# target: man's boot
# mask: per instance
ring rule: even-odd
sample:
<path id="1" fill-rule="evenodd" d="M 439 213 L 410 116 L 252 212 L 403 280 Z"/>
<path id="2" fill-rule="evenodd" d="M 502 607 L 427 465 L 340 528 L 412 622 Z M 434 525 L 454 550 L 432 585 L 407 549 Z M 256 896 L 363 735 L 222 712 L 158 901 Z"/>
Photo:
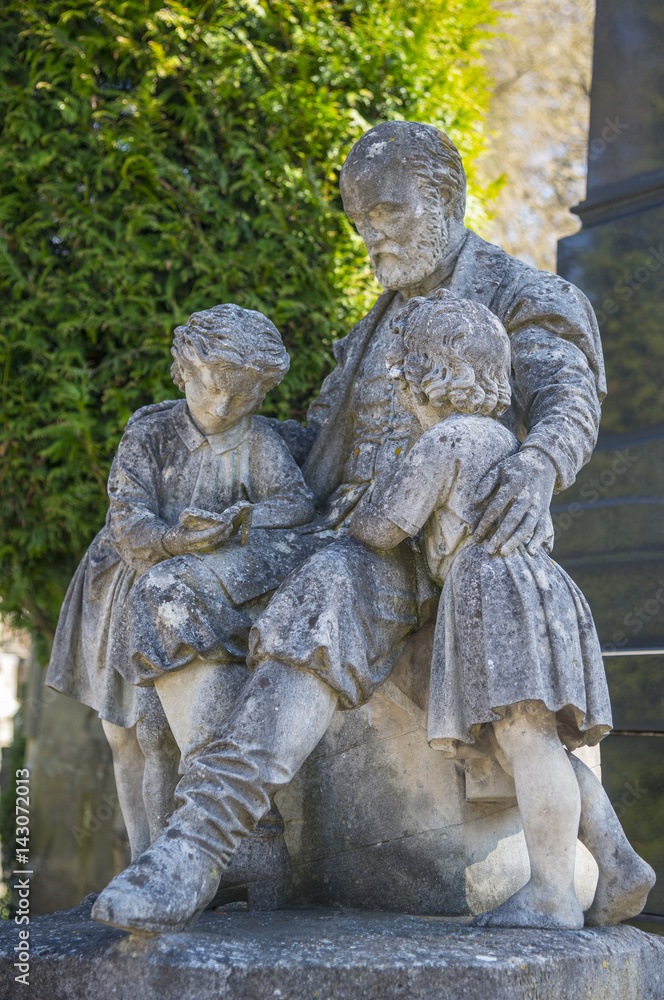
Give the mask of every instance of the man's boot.
<path id="1" fill-rule="evenodd" d="M 209 743 L 213 742 L 223 722 L 230 714 L 251 674 L 244 663 L 215 663 L 196 658 L 183 670 L 166 673 L 155 680 L 155 689 L 166 716 L 169 720 L 181 753 L 180 773 L 184 774 Z M 284 907 L 291 868 L 290 859 L 284 837 L 284 823 L 278 810 L 274 805 L 271 810 L 242 841 L 222 875 L 218 893 L 208 906 L 213 907 L 236 901 L 246 901 L 250 909 L 270 910 Z"/>
<path id="2" fill-rule="evenodd" d="M 93 918 L 130 931 L 157 932 L 179 930 L 191 925 L 216 895 L 222 874 L 239 844 L 269 810 L 271 798 L 277 790 L 287 785 L 327 730 L 337 704 L 337 695 L 316 675 L 274 660 L 265 660 L 257 667 L 227 722 L 221 725 L 215 739 L 207 745 L 185 773 L 176 791 L 177 808 L 160 837 L 98 896 L 92 911 Z"/>
<path id="3" fill-rule="evenodd" d="M 285 906 L 291 871 L 290 858 L 284 836 L 284 821 L 278 809 L 274 804 L 270 811 L 240 843 L 222 875 L 218 890 L 208 908 L 215 908 L 237 901 L 246 901 L 249 909 L 267 911 L 279 909 Z"/>

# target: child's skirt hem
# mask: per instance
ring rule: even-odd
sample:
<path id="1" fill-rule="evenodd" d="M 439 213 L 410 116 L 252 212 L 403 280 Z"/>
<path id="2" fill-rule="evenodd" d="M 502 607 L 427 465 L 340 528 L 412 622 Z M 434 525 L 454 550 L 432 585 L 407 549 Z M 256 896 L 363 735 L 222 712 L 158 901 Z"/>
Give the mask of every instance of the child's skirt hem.
<path id="1" fill-rule="evenodd" d="M 482 727 L 501 718 L 504 707 L 527 701 L 539 701 L 557 715 L 561 741 L 570 748 L 595 744 L 612 729 L 611 707 L 601 651 L 588 603 L 570 577 L 542 549 L 533 557 L 521 546 L 509 557 L 491 556 L 483 544 L 469 546 L 455 557 L 443 587 L 437 618 L 431 672 L 428 723 L 428 743 L 455 757 L 454 742 L 473 746 Z"/>

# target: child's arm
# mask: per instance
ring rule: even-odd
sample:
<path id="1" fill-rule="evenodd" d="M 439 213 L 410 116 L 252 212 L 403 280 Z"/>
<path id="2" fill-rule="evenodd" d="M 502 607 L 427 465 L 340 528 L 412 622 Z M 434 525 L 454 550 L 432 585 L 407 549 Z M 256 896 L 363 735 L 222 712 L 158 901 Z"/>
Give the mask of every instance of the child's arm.
<path id="1" fill-rule="evenodd" d="M 313 496 L 306 484 L 299 467 L 295 462 L 284 440 L 266 422 L 256 421 L 251 453 L 251 480 L 253 509 L 252 516 L 252 528 L 288 528 L 308 523 L 314 516 Z"/>
<path id="2" fill-rule="evenodd" d="M 210 551 L 221 545 L 230 532 L 227 526 L 222 524 L 199 531 L 187 530 L 181 525 L 170 526 L 160 518 L 157 491 L 157 475 L 160 465 L 159 446 L 154 429 L 140 421 L 126 430 L 113 463 L 108 482 L 109 509 L 107 523 L 112 540 L 123 559 L 130 565 L 141 569 L 177 554 Z"/>
<path id="3" fill-rule="evenodd" d="M 352 535 L 365 544 L 372 547 L 382 549 L 391 549 L 398 545 L 404 538 L 408 537 L 408 533 L 396 524 L 371 502 L 360 503 L 352 516 L 350 524 L 350 531 Z"/>
<path id="4" fill-rule="evenodd" d="M 406 537 L 415 535 L 425 523 L 432 512 L 445 501 L 454 479 L 455 463 L 443 425 L 440 424 L 425 433 L 410 450 L 393 475 L 378 480 L 370 500 L 361 502 L 351 520 L 350 529 L 352 534 L 362 542 L 375 548 L 392 549 Z"/>

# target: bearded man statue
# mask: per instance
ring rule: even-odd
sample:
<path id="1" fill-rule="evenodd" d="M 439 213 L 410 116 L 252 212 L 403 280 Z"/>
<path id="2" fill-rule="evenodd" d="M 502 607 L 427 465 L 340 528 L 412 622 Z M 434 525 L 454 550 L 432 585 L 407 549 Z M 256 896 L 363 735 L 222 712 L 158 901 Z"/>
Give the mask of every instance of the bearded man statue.
<path id="1" fill-rule="evenodd" d="M 97 898 L 92 916 L 128 930 L 170 930 L 185 927 L 214 897 L 222 874 L 237 847 L 268 812 L 275 792 L 287 784 L 320 740 L 336 711 L 362 705 L 389 675 L 409 635 L 419 626 L 436 595 L 409 539 L 390 551 L 367 548 L 349 534 L 348 520 L 377 477 L 398 467 L 415 435 L 414 417 L 400 406 L 385 364 L 394 320 L 412 296 L 429 296 L 443 288 L 488 308 L 501 320 L 510 338 L 512 358 L 512 404 L 502 418 L 522 442 L 520 450 L 497 465 L 480 484 L 477 499 L 491 498 L 477 531 L 491 551 L 507 554 L 521 544 L 532 552 L 552 542 L 549 505 L 554 491 L 567 488 L 591 455 L 596 440 L 605 385 L 599 332 L 593 310 L 582 292 L 558 276 L 536 270 L 486 242 L 464 226 L 465 174 L 458 150 L 439 129 L 419 123 L 389 121 L 369 130 L 352 148 L 339 178 L 344 207 L 364 241 L 376 276 L 385 289 L 370 312 L 334 347 L 337 364 L 311 407 L 302 441 L 312 443 L 303 471 L 322 513 L 311 529 L 318 549 L 286 578 L 250 631 L 247 662 L 253 671 L 229 718 L 215 722 L 208 708 L 205 734 L 197 732 L 197 754 L 176 790 L 177 807 L 161 837 Z M 209 689 L 199 664 L 210 660 L 210 649 L 188 639 L 207 630 L 192 628 L 187 615 L 197 615 L 200 601 L 192 609 L 180 608 L 170 618 L 183 623 L 177 663 L 150 663 L 146 650 L 132 651 L 144 677 L 158 677 L 172 670 L 192 670 L 192 684 L 201 683 L 201 700 Z M 216 651 L 224 647 L 223 635 L 207 639 Z M 142 603 L 135 615 L 155 614 Z M 225 670 L 221 661 L 209 669 Z"/>

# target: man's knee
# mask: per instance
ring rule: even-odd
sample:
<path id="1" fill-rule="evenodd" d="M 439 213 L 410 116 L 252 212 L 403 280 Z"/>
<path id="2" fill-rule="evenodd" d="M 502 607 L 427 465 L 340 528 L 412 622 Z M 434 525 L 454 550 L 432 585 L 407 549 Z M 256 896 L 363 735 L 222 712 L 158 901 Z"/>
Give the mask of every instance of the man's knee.
<path id="1" fill-rule="evenodd" d="M 159 598 L 177 589 L 188 577 L 190 568 L 187 556 L 177 556 L 159 563 L 153 566 L 141 575 L 134 585 L 133 593 L 142 597 L 150 596 Z"/>

